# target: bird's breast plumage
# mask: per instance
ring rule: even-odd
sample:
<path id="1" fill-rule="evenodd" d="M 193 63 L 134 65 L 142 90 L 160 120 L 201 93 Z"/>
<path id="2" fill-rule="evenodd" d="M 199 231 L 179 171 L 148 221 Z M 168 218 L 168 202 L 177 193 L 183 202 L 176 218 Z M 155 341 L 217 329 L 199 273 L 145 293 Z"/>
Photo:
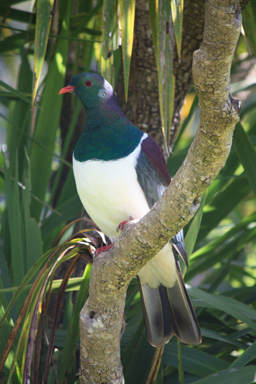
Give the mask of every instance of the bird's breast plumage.
<path id="1" fill-rule="evenodd" d="M 136 171 L 137 160 L 139 156 L 141 148 L 141 141 L 131 154 L 121 159 L 105 161 L 99 160 L 88 160 L 83 162 L 77 161 L 73 156 L 73 166 L 77 189 L 81 200 L 87 212 L 103 232 L 113 240 L 117 235 L 116 229 L 121 221 L 128 220 L 131 215 L 135 220 L 141 218 L 148 212 L 149 208 L 147 201 L 138 181 Z M 145 134 L 142 139 L 148 136 Z"/>

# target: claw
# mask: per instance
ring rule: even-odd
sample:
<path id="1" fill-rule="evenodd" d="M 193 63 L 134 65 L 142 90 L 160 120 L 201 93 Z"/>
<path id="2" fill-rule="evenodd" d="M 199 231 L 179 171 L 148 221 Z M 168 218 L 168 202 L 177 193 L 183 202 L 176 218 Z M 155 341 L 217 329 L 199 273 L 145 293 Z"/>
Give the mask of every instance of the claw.
<path id="1" fill-rule="evenodd" d="M 123 221 L 117 226 L 116 231 L 118 232 L 123 230 L 125 225 L 130 221 L 134 220 L 132 216 L 129 216 L 129 220 L 127 221 Z"/>
<path id="2" fill-rule="evenodd" d="M 118 232 L 123 230 L 125 225 L 129 222 L 127 221 L 123 221 L 117 226 L 116 231 Z"/>
<path id="3" fill-rule="evenodd" d="M 107 245 L 99 248 L 95 251 L 94 256 L 95 257 L 102 253 L 103 252 L 104 252 L 112 248 L 113 244 L 109 245 Z"/>

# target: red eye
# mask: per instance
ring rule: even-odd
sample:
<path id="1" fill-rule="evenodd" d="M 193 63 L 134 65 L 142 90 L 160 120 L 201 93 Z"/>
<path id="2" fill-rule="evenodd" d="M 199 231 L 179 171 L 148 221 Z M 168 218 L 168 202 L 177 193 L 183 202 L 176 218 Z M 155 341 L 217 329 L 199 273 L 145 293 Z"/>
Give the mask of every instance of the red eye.
<path id="1" fill-rule="evenodd" d="M 92 86 L 92 82 L 89 80 L 88 79 L 85 83 L 85 84 L 87 87 L 91 87 Z"/>

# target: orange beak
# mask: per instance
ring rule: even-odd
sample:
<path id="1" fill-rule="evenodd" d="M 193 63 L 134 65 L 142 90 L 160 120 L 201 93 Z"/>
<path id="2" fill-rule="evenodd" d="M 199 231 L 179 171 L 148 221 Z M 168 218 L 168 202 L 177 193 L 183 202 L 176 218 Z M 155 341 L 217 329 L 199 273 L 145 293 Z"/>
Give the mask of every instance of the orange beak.
<path id="1" fill-rule="evenodd" d="M 70 93 L 74 91 L 75 87 L 73 86 L 67 86 L 63 88 L 59 91 L 59 94 Z"/>

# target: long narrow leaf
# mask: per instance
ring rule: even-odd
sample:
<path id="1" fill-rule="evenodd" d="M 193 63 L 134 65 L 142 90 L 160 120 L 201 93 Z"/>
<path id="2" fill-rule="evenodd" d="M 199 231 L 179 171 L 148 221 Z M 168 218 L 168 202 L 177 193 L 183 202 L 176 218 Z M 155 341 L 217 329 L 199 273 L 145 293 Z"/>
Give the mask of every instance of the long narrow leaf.
<path id="1" fill-rule="evenodd" d="M 74 357 L 75 353 L 75 349 L 77 345 L 79 337 L 79 326 L 80 312 L 85 301 L 88 295 L 89 281 L 90 279 L 91 265 L 87 264 L 83 277 L 81 278 L 81 282 L 80 289 L 77 296 L 72 315 L 71 320 L 69 325 L 67 337 L 63 352 L 61 363 L 58 375 L 59 378 L 59 382 L 64 382 L 65 373 L 71 369 L 70 362 L 70 356 Z"/>
<path id="2" fill-rule="evenodd" d="M 218 358 L 200 350 L 190 348 L 186 346 L 182 345 L 181 348 L 184 372 L 187 372 L 194 375 L 203 377 L 219 370 L 228 368 L 228 363 L 222 359 Z M 173 367 L 178 367 L 178 357 L 177 344 L 175 341 L 171 341 L 166 345 L 163 357 L 163 363 Z"/>
<path id="3" fill-rule="evenodd" d="M 232 363 L 230 367 L 235 368 L 241 367 L 247 364 L 256 358 L 256 341 L 248 347 L 241 356 L 240 356 Z"/>
<path id="4" fill-rule="evenodd" d="M 182 0 L 171 0 L 171 7 L 173 23 L 174 23 L 174 27 L 176 42 L 177 47 L 178 57 L 181 58 L 181 53 L 182 33 L 183 17 L 184 1 Z"/>
<path id="5" fill-rule="evenodd" d="M 58 128 L 61 109 L 62 99 L 58 95 L 59 89 L 63 86 L 65 74 L 67 57 L 68 55 L 68 41 L 66 40 L 60 39 L 57 44 L 54 59 L 51 63 L 49 71 L 46 80 L 42 102 L 43 111 L 40 111 L 36 125 L 34 138 L 43 145 L 47 146 L 50 151 L 53 152 L 56 138 L 56 133 Z M 31 153 L 31 171 L 32 191 L 39 199 L 44 200 L 45 194 L 48 186 L 51 171 L 52 155 L 38 147 L 35 142 L 33 143 Z M 60 4 L 65 10 L 65 18 L 62 23 L 62 30 L 60 34 L 62 36 L 68 35 L 68 28 L 71 11 L 71 2 L 63 0 Z M 38 201 L 33 200 L 31 206 L 31 214 L 38 222 L 43 207 Z"/>
<path id="6" fill-rule="evenodd" d="M 157 43 L 156 56 L 158 76 L 159 102 L 162 126 L 162 130 L 164 139 L 166 153 L 169 155 L 168 143 L 169 143 L 171 128 L 174 102 L 175 80 L 173 73 L 173 66 L 172 59 L 173 61 L 172 34 L 173 26 L 171 14 L 170 4 L 169 0 L 159 0 L 159 6 L 157 14 Z"/>
<path id="7" fill-rule="evenodd" d="M 200 289 L 194 287 L 190 287 L 189 290 L 190 295 L 198 300 L 201 300 L 200 305 L 208 308 L 214 308 L 222 311 L 247 324 L 256 331 L 256 311 L 252 308 L 240 302 L 229 297 L 226 297 L 222 295 L 214 295 L 206 292 Z M 199 305 L 199 302 L 196 304 Z"/>
<path id="8" fill-rule="evenodd" d="M 256 367 L 254 366 L 247 366 L 249 367 L 245 367 L 238 369 L 233 368 L 228 370 L 217 372 L 216 373 L 199 380 L 192 382 L 195 384 L 230 384 L 228 383 L 237 384 L 250 384 L 255 383 L 256 379 Z"/>
<path id="9" fill-rule="evenodd" d="M 122 33 L 122 46 L 123 62 L 125 97 L 126 101 L 128 97 L 128 87 L 129 83 L 130 65 L 131 61 L 133 44 L 134 34 L 135 7 L 135 0 L 119 0 L 120 14 L 120 18 Z"/>
<path id="10" fill-rule="evenodd" d="M 241 123 L 238 123 L 235 130 L 234 135 L 234 142 L 237 153 L 245 170 L 246 175 L 253 191 L 256 196 L 256 166 L 255 168 L 256 162 L 256 152 L 252 143 L 249 137 L 242 127 Z"/>
<path id="11" fill-rule="evenodd" d="M 203 196 L 201 200 L 200 206 L 190 225 L 187 233 L 185 237 L 185 241 L 188 259 L 192 253 L 195 245 L 200 228 L 203 214 L 203 210 L 205 203 L 207 195 L 207 191 L 206 191 Z"/>
<path id="12" fill-rule="evenodd" d="M 104 0 L 103 5 L 103 16 L 102 39 L 102 46 L 100 62 L 101 73 L 103 77 L 107 79 L 114 87 L 115 85 L 116 71 L 115 60 L 115 56 L 114 52 L 119 49 L 119 44 L 120 34 L 118 22 L 118 8 L 117 0 Z M 96 20 L 95 25 L 99 24 L 99 21 Z"/>
<path id="13" fill-rule="evenodd" d="M 254 56 L 256 56 L 256 39 L 254 31 L 255 31 L 256 27 L 256 11 L 255 2 L 251 1 L 246 6 L 243 11 L 242 15 L 243 19 L 243 26 L 245 33 L 246 38 L 248 42 Z"/>
<path id="14" fill-rule="evenodd" d="M 47 46 L 49 35 L 51 23 L 51 13 L 53 6 L 54 0 L 38 0 L 36 4 L 37 4 L 37 10 L 36 29 L 35 38 L 34 61 L 34 69 L 35 77 L 33 93 L 32 98 L 32 104 L 35 99 L 40 78 Z"/>

